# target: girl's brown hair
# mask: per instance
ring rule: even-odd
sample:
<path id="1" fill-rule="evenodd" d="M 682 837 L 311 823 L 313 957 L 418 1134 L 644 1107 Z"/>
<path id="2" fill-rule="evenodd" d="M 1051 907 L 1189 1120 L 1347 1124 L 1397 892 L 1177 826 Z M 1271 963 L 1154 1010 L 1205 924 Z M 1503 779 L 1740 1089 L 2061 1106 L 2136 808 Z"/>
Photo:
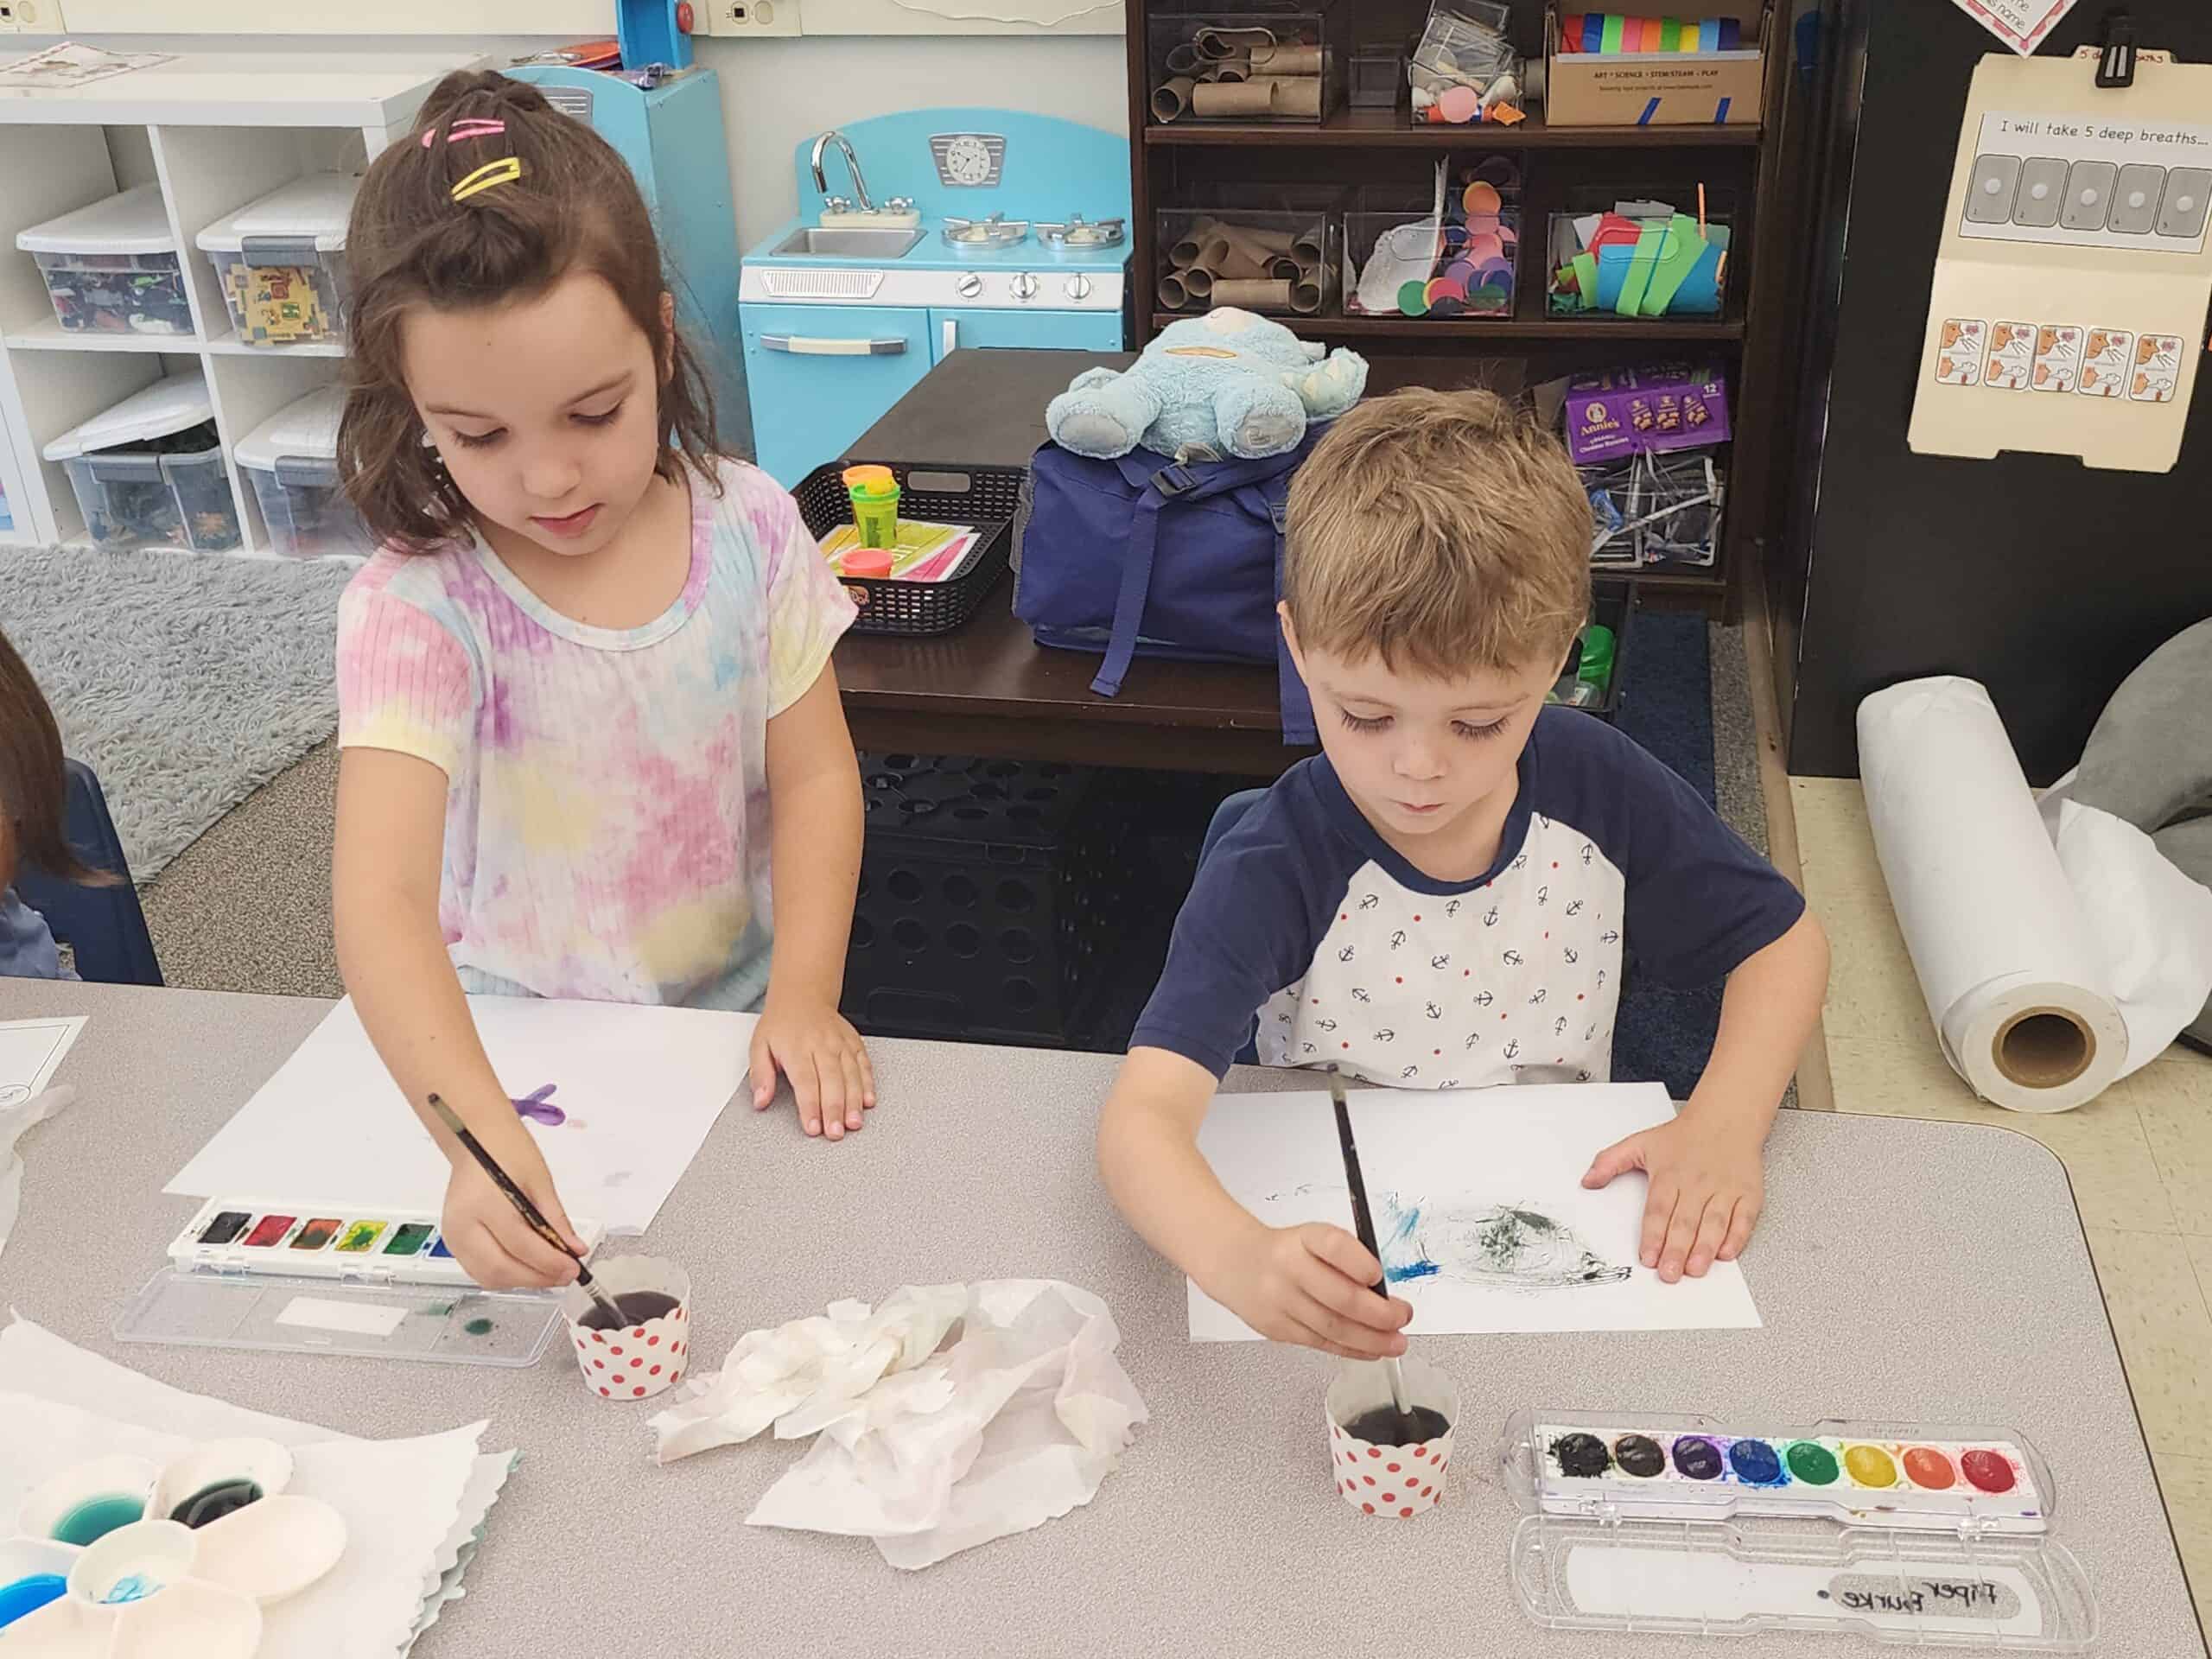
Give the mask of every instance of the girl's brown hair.
<path id="1" fill-rule="evenodd" d="M 346 249 L 352 275 L 348 397 L 338 437 L 338 461 L 347 493 L 377 537 L 419 552 L 467 531 L 472 514 L 431 448 L 404 379 L 402 329 L 411 308 L 484 308 L 542 295 L 574 270 L 604 279 L 648 341 L 664 377 L 658 400 L 661 477 L 676 480 L 682 458 L 714 487 L 715 425 L 712 396 L 689 345 L 662 315 L 666 283 L 647 208 L 623 159 L 588 126 L 554 110 L 535 87 L 490 72 L 459 72 L 444 78 L 422 106 L 414 131 L 384 151 L 368 168 L 352 209 Z M 453 188 L 488 162 L 512 157 L 522 166 L 518 177 L 453 200 Z M 449 141 L 452 128 L 482 122 L 503 123 L 505 130 Z"/>
<path id="2" fill-rule="evenodd" d="M 27 861 L 48 875 L 86 885 L 107 885 L 116 878 L 86 866 L 67 840 L 63 828 L 67 786 L 62 745 L 54 717 L 29 670 L 4 634 L 0 632 L 0 889 L 12 884 L 19 861 Z"/>

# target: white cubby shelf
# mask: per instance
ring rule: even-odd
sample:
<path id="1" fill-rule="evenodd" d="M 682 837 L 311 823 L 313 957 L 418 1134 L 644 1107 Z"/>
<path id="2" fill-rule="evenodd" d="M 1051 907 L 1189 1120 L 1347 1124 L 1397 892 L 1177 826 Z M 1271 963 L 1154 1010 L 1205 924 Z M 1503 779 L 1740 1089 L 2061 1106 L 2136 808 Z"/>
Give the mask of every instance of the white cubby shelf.
<path id="1" fill-rule="evenodd" d="M 63 467 L 41 458 L 48 442 L 168 372 L 200 368 L 206 377 L 243 538 L 234 553 L 190 556 L 275 557 L 254 490 L 235 464 L 235 445 L 279 409 L 341 375 L 343 348 L 337 341 L 270 349 L 238 341 L 212 265 L 195 239 L 209 225 L 304 173 L 357 168 L 407 131 L 428 92 L 445 73 L 482 61 L 475 54 L 195 54 L 79 87 L 0 93 L 0 480 L 14 523 L 0 531 L 0 547 L 79 543 L 86 529 Z M 32 255 L 16 247 L 18 232 L 134 186 L 157 182 L 188 279 L 192 336 L 76 334 L 60 328 Z"/>

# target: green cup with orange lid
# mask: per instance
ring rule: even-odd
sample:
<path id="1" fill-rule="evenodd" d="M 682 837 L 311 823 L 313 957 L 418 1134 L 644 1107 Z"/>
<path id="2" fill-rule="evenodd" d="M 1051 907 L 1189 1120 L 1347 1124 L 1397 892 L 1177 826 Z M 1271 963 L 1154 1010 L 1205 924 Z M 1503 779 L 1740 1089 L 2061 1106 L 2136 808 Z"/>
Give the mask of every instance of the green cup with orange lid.
<path id="1" fill-rule="evenodd" d="M 868 549 L 894 549 L 897 543 L 898 507 L 901 491 L 889 467 L 871 464 L 849 467 L 840 474 L 848 490 L 861 546 Z"/>

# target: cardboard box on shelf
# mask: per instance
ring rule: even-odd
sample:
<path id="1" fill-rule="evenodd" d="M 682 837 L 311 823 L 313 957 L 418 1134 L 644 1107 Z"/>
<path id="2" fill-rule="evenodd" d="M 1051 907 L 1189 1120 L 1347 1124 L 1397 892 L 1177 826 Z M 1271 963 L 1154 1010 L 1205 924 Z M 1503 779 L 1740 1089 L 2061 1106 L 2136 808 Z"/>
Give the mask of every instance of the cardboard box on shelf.
<path id="1" fill-rule="evenodd" d="M 1757 124 L 1760 120 L 1769 14 L 1767 0 L 1632 0 L 1655 16 L 1662 14 L 1686 22 L 1731 17 L 1740 24 L 1738 49 L 1711 52 L 1562 52 L 1560 30 L 1561 15 L 1581 15 L 1579 9 L 1554 2 L 1546 14 L 1545 119 L 1552 125 Z M 1596 0 L 1592 9 L 1613 10 L 1622 0 Z"/>

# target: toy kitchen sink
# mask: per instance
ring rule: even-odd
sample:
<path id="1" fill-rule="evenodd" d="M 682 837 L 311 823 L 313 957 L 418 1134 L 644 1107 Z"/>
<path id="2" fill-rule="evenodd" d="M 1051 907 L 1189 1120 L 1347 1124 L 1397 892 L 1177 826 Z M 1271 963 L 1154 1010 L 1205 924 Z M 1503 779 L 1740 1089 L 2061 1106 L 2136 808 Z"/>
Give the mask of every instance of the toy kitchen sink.
<path id="1" fill-rule="evenodd" d="M 970 347 L 1122 350 L 1128 336 L 1129 150 L 1122 136 L 1052 118 L 987 109 L 908 111 L 866 120 L 800 144 L 794 154 L 799 214 L 743 257 L 740 317 L 759 464 L 789 488 L 820 463 L 835 459 L 950 351 Z"/>

